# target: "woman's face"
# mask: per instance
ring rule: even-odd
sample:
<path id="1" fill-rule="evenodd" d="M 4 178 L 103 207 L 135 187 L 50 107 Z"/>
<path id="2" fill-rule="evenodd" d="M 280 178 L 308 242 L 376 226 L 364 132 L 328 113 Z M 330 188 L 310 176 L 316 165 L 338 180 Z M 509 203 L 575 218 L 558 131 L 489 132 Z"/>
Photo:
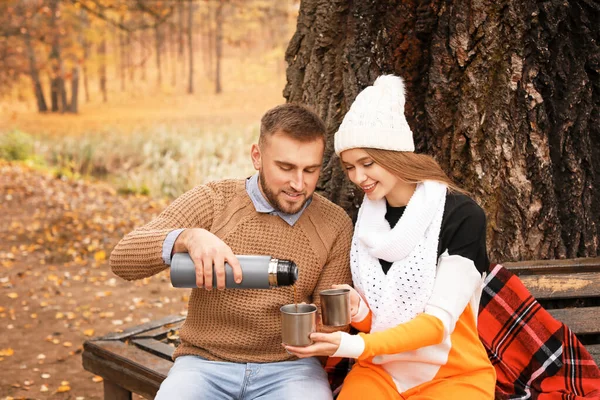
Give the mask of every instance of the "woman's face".
<path id="1" fill-rule="evenodd" d="M 344 167 L 350 180 L 364 191 L 367 196 L 370 200 L 378 200 L 388 196 L 399 187 L 403 184 L 397 177 L 376 163 L 372 159 L 365 150 L 358 148 L 343 151 L 340 155 Z"/>

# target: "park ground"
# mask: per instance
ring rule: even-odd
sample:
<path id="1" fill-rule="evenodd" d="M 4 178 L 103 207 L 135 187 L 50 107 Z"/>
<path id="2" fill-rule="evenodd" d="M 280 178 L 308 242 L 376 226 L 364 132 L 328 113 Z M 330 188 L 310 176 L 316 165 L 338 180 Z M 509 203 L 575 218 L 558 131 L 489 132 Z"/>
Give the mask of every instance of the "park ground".
<path id="1" fill-rule="evenodd" d="M 189 290 L 171 288 L 167 271 L 148 279 L 129 283 L 114 275 L 108 265 L 109 252 L 123 235 L 157 215 L 172 199 L 160 192 L 143 195 L 136 191 L 124 191 L 117 183 L 128 177 L 125 172 L 120 180 L 111 175 L 101 179 L 73 169 L 69 175 L 64 169 L 35 158 L 23 161 L 0 161 L 0 370 L 0 399 L 102 399 L 102 379 L 84 370 L 81 361 L 82 346 L 85 340 L 173 314 L 185 315 Z M 200 138 L 209 131 L 214 139 L 222 130 L 235 137 L 235 132 L 248 132 L 245 140 L 226 142 L 245 148 L 231 150 L 228 157 L 239 157 L 239 170 L 226 170 L 231 175 L 248 173 L 250 164 L 246 141 L 254 140 L 260 117 L 265 110 L 284 101 L 281 95 L 282 81 L 276 81 L 261 88 L 241 87 L 219 96 L 200 96 L 168 95 L 155 99 L 146 97 L 135 100 L 83 106 L 80 115 L 39 115 L 15 106 L 5 107 L 0 115 L 0 125 L 26 133 L 34 140 L 41 156 L 49 159 L 43 150 L 80 137 L 83 141 L 110 124 L 121 136 L 145 134 L 151 142 L 153 127 L 166 126 L 176 136 L 179 131 L 197 132 Z M 218 178 L 222 168 L 217 168 L 210 177 Z"/>

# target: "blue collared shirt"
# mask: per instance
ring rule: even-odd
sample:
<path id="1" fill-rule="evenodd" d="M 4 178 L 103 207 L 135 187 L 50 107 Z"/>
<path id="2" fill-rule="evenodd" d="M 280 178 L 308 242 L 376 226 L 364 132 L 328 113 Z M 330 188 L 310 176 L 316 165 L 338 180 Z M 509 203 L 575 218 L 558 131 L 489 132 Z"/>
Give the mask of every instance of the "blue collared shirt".
<path id="1" fill-rule="evenodd" d="M 277 210 L 269 203 L 260 190 L 259 185 L 259 176 L 257 172 L 256 174 L 246 180 L 245 189 L 255 208 L 258 213 L 264 213 L 278 216 L 291 226 L 294 226 L 306 208 L 311 203 L 312 197 L 307 201 L 301 210 L 293 214 L 288 214 Z M 174 243 L 179 235 L 184 229 L 177 229 L 169 232 L 163 243 L 163 249 L 162 254 L 163 260 L 167 265 L 171 265 L 171 256 Z"/>

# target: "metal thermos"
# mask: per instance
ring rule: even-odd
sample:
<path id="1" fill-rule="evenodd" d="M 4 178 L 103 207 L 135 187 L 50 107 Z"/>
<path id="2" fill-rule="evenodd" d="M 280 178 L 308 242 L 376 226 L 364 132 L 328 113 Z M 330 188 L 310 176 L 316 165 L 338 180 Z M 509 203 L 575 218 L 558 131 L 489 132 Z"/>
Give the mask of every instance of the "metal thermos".
<path id="1" fill-rule="evenodd" d="M 226 288 L 247 289 L 267 289 L 275 287 L 293 285 L 296 281 L 298 277 L 298 269 L 294 261 L 278 259 L 267 255 L 236 255 L 242 270 L 242 282 L 238 284 L 234 281 L 233 271 L 229 264 L 225 263 L 226 283 Z M 196 276 L 194 263 L 188 253 L 176 253 L 172 258 L 170 270 L 171 282 L 174 287 L 181 288 L 196 288 Z M 213 272 L 213 287 L 216 287 L 216 276 Z"/>

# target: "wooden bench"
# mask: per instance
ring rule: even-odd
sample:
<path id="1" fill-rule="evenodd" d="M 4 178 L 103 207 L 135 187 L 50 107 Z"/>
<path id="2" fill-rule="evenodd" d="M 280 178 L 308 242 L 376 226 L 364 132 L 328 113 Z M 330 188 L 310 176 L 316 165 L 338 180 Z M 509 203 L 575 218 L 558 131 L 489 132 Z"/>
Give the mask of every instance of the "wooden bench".
<path id="1" fill-rule="evenodd" d="M 176 334 L 186 318 L 179 316 L 170 316 L 127 329 L 120 333 L 115 333 L 85 341 L 82 357 L 84 368 L 89 371 L 104 378 L 104 400 L 130 400 L 132 392 L 142 395 L 145 399 L 153 399 L 161 383 L 165 378 L 173 363 L 171 357 L 179 340 Z"/>
<path id="2" fill-rule="evenodd" d="M 85 369 L 104 378 L 104 399 L 119 400 L 131 399 L 132 393 L 137 393 L 148 399 L 153 399 L 161 383 L 165 378 L 172 364 L 171 357 L 175 348 L 179 341 L 177 334 L 184 320 L 182 316 L 171 316 L 131 328 L 119 333 L 113 333 L 102 337 L 89 340 L 84 343 L 83 364 Z M 573 330 L 595 359 L 596 363 L 600 365 L 600 257 L 592 258 L 563 260 L 518 262 L 502 264 L 507 268 L 519 276 L 525 285 L 542 305 L 557 319 L 565 323 Z"/>
<path id="3" fill-rule="evenodd" d="M 567 325 L 577 336 L 594 358 L 596 364 L 600 366 L 600 257 L 575 259 L 540 261 L 532 261 L 505 263 L 502 265 L 518 276 L 534 297 L 553 317 Z"/>

